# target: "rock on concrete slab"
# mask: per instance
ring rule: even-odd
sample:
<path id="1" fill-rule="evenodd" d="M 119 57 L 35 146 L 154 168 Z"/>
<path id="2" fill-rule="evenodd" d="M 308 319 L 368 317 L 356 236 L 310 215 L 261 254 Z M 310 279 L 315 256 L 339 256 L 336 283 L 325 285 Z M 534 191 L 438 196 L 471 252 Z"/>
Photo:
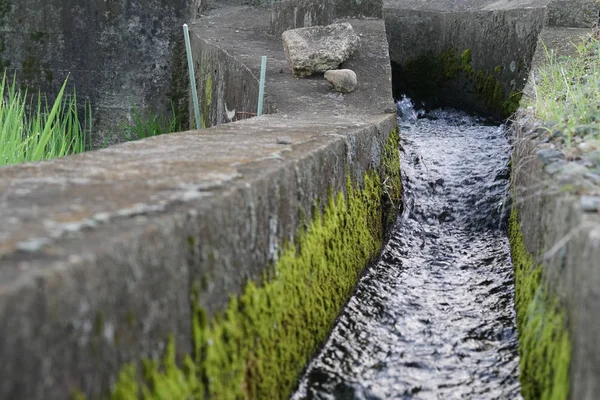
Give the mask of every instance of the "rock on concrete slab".
<path id="1" fill-rule="evenodd" d="M 325 79 L 333 85 L 333 89 L 340 92 L 347 93 L 353 92 L 357 86 L 357 77 L 355 72 L 349 69 L 341 69 L 337 70 L 332 70 L 326 71 L 324 75 Z"/>
<path id="2" fill-rule="evenodd" d="M 358 47 L 359 39 L 350 23 L 346 22 L 324 26 L 316 26 L 285 31 L 282 35 L 284 48 L 288 62 L 295 77 L 306 77 L 318 73 L 322 73 L 328 70 L 335 69 L 350 57 Z"/>

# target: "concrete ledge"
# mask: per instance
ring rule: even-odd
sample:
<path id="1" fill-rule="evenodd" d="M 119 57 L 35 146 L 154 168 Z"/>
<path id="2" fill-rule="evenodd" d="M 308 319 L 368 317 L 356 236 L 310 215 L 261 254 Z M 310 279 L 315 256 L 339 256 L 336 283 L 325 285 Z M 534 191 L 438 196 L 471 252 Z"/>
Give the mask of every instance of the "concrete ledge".
<path id="1" fill-rule="evenodd" d="M 541 272 L 541 280 L 527 288 L 517 279 L 517 299 L 519 319 L 525 320 L 520 327 L 523 386 L 525 398 L 544 398 L 550 394 L 561 398 L 582 399 L 594 399 L 600 391 L 600 384 L 597 379 L 600 372 L 600 352 L 597 346 L 597 333 L 600 329 L 600 323 L 596 317 L 600 311 L 600 272 L 598 261 L 600 257 L 600 215 L 582 210 L 581 196 L 565 191 L 555 176 L 551 176 L 538 152 L 542 143 L 539 130 L 540 122 L 531 117 L 527 110 L 520 110 L 515 122 L 516 139 L 512 165 L 513 190 L 520 223 L 515 219 L 515 231 L 520 234 L 525 254 L 514 254 L 516 268 L 527 264 L 523 257 L 532 259 L 527 267 L 529 275 Z M 545 63 L 545 52 L 542 43 L 557 55 L 568 54 L 573 51 L 572 43 L 578 41 L 589 29 L 547 27 L 542 31 L 534 62 L 533 71 Z M 519 292 L 532 291 L 533 296 L 519 308 Z M 534 92 L 530 80 L 525 95 L 530 97 Z M 532 339 L 523 341 L 524 336 Z"/>
<path id="2" fill-rule="evenodd" d="M 324 79 L 295 80 L 286 69 L 280 42 L 261 29 L 270 25 L 269 10 L 240 7 L 236 10 L 259 24 L 235 26 L 229 14 L 218 11 L 195 28 L 194 52 L 201 63 L 199 79 L 206 103 L 205 124 L 224 123 L 224 109 L 253 107 L 260 54 L 270 49 L 267 94 L 274 114 L 204 130 L 165 135 L 64 159 L 0 168 L 0 230 L 0 372 L 0 399 L 63 399 L 79 390 L 94 399 L 109 393 L 125 363 L 162 358 L 167 337 L 172 335 L 179 360 L 193 352 L 193 310 L 201 306 L 209 318 L 226 308 L 231 296 L 238 296 L 249 281 L 259 284 L 287 241 L 291 243 L 304 224 L 317 216 L 331 193 L 346 193 L 349 178 L 356 191 L 360 189 L 366 172 L 379 176 L 388 138 L 397 125 L 392 101 L 386 39 L 382 20 L 356 21 L 355 27 L 363 36 L 362 47 L 349 65 L 359 74 L 360 89 L 349 95 L 333 94 Z M 215 42 L 241 33 L 238 41 Z M 220 15 L 224 18 L 219 24 L 209 25 Z M 384 207 L 385 198 L 379 198 L 377 207 Z M 196 285 L 200 288 L 196 297 L 191 292 Z"/>

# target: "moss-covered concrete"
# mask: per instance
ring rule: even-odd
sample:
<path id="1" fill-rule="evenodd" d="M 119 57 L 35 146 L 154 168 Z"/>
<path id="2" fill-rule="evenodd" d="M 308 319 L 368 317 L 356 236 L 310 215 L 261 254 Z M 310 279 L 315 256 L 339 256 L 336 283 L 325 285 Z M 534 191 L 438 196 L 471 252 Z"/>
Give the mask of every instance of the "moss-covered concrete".
<path id="1" fill-rule="evenodd" d="M 432 52 L 409 61 L 404 65 L 400 67 L 404 89 L 401 90 L 410 92 L 410 95 L 416 99 L 430 99 L 436 97 L 440 91 L 455 84 L 462 86 L 465 92 L 471 91 L 475 93 L 479 101 L 485 105 L 490 114 L 504 118 L 514 113 L 518 108 L 521 97 L 520 92 L 511 92 L 507 94 L 500 78 L 503 68 L 500 64 L 491 70 L 475 69 L 472 64 L 472 52 L 469 47 L 461 51 L 455 48 L 449 48 L 438 54 Z"/>
<path id="2" fill-rule="evenodd" d="M 299 234 L 294 242 L 285 244 L 277 261 L 264 275 L 262 283 L 248 282 L 242 295 L 231 298 L 227 311 L 208 321 L 204 310 L 198 303 L 199 282 L 192 291 L 194 353 L 186 356 L 180 366 L 176 364 L 174 342 L 169 339 L 162 364 L 146 360 L 142 362 L 143 378 L 141 384 L 135 365 L 129 364 L 122 369 L 111 399 L 115 400 L 148 399 L 286 399 L 296 384 L 296 379 L 320 344 L 324 341 L 344 303 L 348 298 L 364 267 L 376 257 L 382 245 L 386 225 L 395 219 L 401 195 L 398 149 L 398 131 L 394 130 L 389 137 L 379 169 L 364 173 L 361 188 L 348 175 L 346 192 L 331 194 L 322 214 L 316 211 L 314 220 Z"/>
<path id="3" fill-rule="evenodd" d="M 563 308 L 549 291 L 544 281 L 543 269 L 526 250 L 516 208 L 514 208 L 509 219 L 509 235 L 515 275 L 515 306 L 517 313 L 517 323 L 519 335 L 520 369 L 520 377 L 523 397 L 527 400 L 541 399 L 546 400 L 566 400 L 569 394 L 569 369 L 571 353 L 571 346 Z"/>
<path id="4" fill-rule="evenodd" d="M 502 66 L 496 66 L 493 71 L 486 72 L 482 70 L 478 70 L 475 76 L 475 89 L 480 99 L 491 109 L 501 113 L 505 118 L 511 115 L 518 109 L 522 95 L 520 92 L 511 92 L 507 95 L 498 77 L 502 70 Z"/>

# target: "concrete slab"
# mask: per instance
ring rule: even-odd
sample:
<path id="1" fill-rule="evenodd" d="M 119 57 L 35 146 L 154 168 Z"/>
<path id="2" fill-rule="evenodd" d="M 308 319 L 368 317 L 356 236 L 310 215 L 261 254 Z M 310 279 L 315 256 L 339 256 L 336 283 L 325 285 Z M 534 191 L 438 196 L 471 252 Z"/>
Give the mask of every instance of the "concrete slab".
<path id="1" fill-rule="evenodd" d="M 287 62 L 280 37 L 270 34 L 270 22 L 271 12 L 269 7 L 222 8 L 207 16 L 191 27 L 195 43 L 201 41 L 222 50 L 247 66 L 254 76 L 258 77 L 260 73 L 261 54 L 268 56 L 265 93 L 267 100 L 278 113 L 289 114 L 308 113 L 334 115 L 348 115 L 393 112 L 394 106 L 392 99 L 389 56 L 384 24 L 383 20 L 355 19 L 351 20 L 339 19 L 340 22 L 349 21 L 361 39 L 360 47 L 342 67 L 352 69 L 357 74 L 358 88 L 354 93 L 343 95 L 333 93 L 323 75 L 302 79 L 294 78 Z M 200 75 L 199 88 L 206 87 Z"/>
<path id="2" fill-rule="evenodd" d="M 451 12 L 469 12 L 513 9 L 528 8 L 536 8 L 545 7 L 551 0 L 421 0 L 417 1 L 411 0 L 384 0 L 384 9 L 406 9 L 426 11 Z"/>

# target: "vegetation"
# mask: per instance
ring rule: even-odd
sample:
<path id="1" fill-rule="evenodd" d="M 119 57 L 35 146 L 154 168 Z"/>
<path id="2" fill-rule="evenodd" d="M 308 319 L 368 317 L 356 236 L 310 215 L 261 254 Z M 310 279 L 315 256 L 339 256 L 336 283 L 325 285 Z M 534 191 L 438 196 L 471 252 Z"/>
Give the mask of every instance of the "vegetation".
<path id="1" fill-rule="evenodd" d="M 86 150 L 86 128 L 91 129 L 91 110 L 87 106 L 83 124 L 79 118 L 75 91 L 67 98 L 64 93 L 67 82 L 66 79 L 53 105 L 49 107 L 46 97 L 38 93 L 36 103 L 28 96 L 27 91 L 21 92 L 17 87 L 15 78 L 9 83 L 5 73 L 0 86 L 0 166 L 11 164 L 48 159 L 78 153 Z"/>
<path id="2" fill-rule="evenodd" d="M 87 139 L 92 129 L 91 105 L 86 103 L 84 115 L 80 115 L 75 91 L 70 95 L 65 94 L 67 79 L 63 84 L 53 104 L 50 106 L 45 96 L 40 93 L 36 96 L 31 96 L 25 91 L 18 88 L 15 77 L 10 81 L 4 73 L 0 86 L 0 166 L 56 158 L 83 152 L 90 149 Z M 143 113 L 132 103 L 131 121 L 117 128 L 115 138 L 119 141 L 131 141 L 181 130 L 181 124 L 173 106 L 170 116 L 161 116 L 150 113 Z M 110 136 L 105 142 L 106 147 Z"/>
<path id="3" fill-rule="evenodd" d="M 600 51 L 599 32 L 595 30 L 594 35 L 575 45 L 574 54 L 570 56 L 557 56 L 546 48 L 547 63 L 534 72 L 533 87 L 533 95 L 527 98 L 525 106 L 530 107 L 540 120 L 556 124 L 553 128 L 562 131 L 566 136 L 569 145 L 573 134 L 587 134 L 600 131 L 600 67 L 599 61 Z"/>
<path id="4" fill-rule="evenodd" d="M 129 141 L 142 139 L 167 133 L 171 133 L 181 130 L 181 124 L 174 107 L 171 107 L 171 116 L 156 115 L 152 113 L 139 111 L 132 101 L 131 121 L 122 125 L 117 130 L 119 137 L 123 140 Z"/>
<path id="5" fill-rule="evenodd" d="M 517 313 L 517 323 L 519 340 L 521 393 L 526 400 L 567 400 L 569 392 L 569 369 L 571 354 L 571 345 L 563 308 L 551 294 L 542 276 L 542 266 L 534 261 L 533 256 L 526 250 L 519 223 L 517 210 L 513 207 L 509 223 L 509 234 L 515 277 L 515 306 Z"/>

